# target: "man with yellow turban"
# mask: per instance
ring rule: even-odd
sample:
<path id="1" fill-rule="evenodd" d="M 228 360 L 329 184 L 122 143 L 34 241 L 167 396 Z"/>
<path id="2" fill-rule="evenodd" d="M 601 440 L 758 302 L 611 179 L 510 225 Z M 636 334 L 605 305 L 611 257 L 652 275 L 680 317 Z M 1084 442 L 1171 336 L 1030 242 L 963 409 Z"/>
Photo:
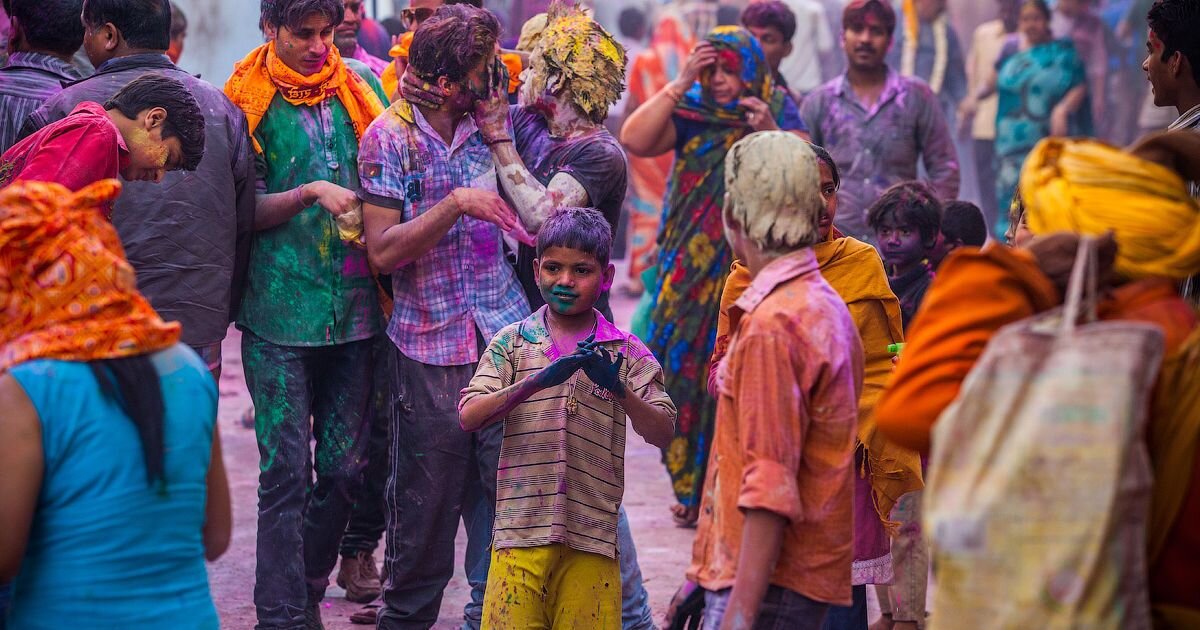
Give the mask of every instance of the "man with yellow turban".
<path id="1" fill-rule="evenodd" d="M 997 329 L 1061 304 L 1080 236 L 1109 234 L 1102 243 L 1101 259 L 1110 260 L 1116 281 L 1098 308 L 1101 319 L 1146 322 L 1160 327 L 1165 335 L 1167 353 L 1156 389 L 1147 439 L 1155 478 L 1148 535 L 1149 583 L 1156 628 L 1200 628 L 1200 499 L 1200 331 L 1196 312 L 1178 295 L 1178 282 L 1200 271 L 1200 208 L 1189 198 L 1184 181 L 1200 175 L 1200 134 L 1172 132 L 1148 137 L 1126 152 L 1093 141 L 1049 139 L 1038 145 L 1025 163 L 1020 189 L 1034 239 L 1020 249 L 994 245 L 981 250 L 967 248 L 954 252 L 943 264 L 912 327 L 903 358 L 877 409 L 877 426 L 899 444 L 928 451 L 933 422 L 956 397 L 962 384 Z"/>

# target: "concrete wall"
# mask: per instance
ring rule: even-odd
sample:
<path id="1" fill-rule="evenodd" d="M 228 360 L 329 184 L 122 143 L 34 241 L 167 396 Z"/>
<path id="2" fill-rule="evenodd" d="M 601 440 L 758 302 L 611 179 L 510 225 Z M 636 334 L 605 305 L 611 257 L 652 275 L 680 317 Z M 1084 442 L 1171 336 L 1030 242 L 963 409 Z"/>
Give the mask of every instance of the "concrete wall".
<path id="1" fill-rule="evenodd" d="M 241 59 L 251 50 L 262 43 L 262 37 L 258 29 L 259 5 L 258 0 L 175 0 L 188 18 L 188 34 L 179 64 L 184 69 L 218 86 L 222 86 L 231 74 L 235 62 Z"/>

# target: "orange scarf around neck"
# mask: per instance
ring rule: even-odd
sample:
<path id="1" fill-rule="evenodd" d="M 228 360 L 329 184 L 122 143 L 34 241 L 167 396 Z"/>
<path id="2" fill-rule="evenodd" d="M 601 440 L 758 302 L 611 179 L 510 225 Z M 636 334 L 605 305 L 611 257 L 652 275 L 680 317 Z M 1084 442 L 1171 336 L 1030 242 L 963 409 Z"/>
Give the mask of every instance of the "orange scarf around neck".
<path id="1" fill-rule="evenodd" d="M 121 186 L 117 180 L 100 180 L 75 193 L 58 184 L 22 180 L 0 190 L 0 375 L 18 363 L 36 359 L 89 361 L 142 355 L 170 347 L 180 339 L 181 324 L 164 322 L 137 289 L 134 271 L 127 261 L 117 233 L 100 210 L 120 194 Z"/>
<path id="2" fill-rule="evenodd" d="M 279 93 L 289 104 L 310 106 L 318 104 L 331 96 L 336 96 L 346 109 L 353 123 L 357 137 L 361 138 L 370 124 L 384 109 L 383 103 L 364 78 L 347 68 L 335 46 L 331 47 L 325 66 L 316 74 L 305 76 L 291 69 L 276 55 L 274 41 L 257 48 L 236 64 L 234 72 L 226 84 L 224 93 L 245 113 L 256 152 L 262 155 L 263 149 L 253 137 L 254 132 L 266 113 L 275 94 Z"/>

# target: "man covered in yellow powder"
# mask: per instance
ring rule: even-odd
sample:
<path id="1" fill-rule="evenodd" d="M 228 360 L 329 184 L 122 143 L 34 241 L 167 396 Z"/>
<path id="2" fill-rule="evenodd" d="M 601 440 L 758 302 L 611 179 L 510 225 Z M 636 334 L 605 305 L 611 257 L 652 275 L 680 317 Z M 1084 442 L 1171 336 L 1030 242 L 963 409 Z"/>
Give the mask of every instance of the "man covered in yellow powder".
<path id="1" fill-rule="evenodd" d="M 548 11 L 544 29 L 535 37 L 523 30 L 521 39 L 533 42 L 528 65 L 523 72 L 518 106 L 508 106 L 504 80 L 497 80 L 489 99 L 477 102 L 474 119 L 491 151 L 506 199 L 513 205 L 527 231 L 534 235 L 555 210 L 562 207 L 593 207 L 599 209 L 615 232 L 626 190 L 627 175 L 624 150 L 603 125 L 609 109 L 619 99 L 624 87 L 626 60 L 624 48 L 583 10 L 558 1 Z M 445 101 L 445 92 L 408 74 L 402 84 L 403 95 L 407 101 L 439 109 Z M 518 255 L 518 276 L 534 310 L 544 304 L 533 276 L 533 247 L 521 246 Z M 597 306 L 603 313 L 608 311 L 606 296 Z"/>

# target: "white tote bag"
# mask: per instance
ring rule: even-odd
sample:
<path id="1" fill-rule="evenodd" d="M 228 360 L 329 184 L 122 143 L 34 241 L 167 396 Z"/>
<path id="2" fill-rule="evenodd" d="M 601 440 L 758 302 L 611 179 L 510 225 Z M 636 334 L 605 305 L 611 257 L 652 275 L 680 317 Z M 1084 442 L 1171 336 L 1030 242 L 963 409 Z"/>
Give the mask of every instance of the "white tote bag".
<path id="1" fill-rule="evenodd" d="M 1064 307 L 1005 327 L 994 336 L 966 380 L 956 401 L 941 415 L 934 430 L 925 494 L 925 529 L 930 539 L 937 585 L 930 627 L 937 629 L 1007 629 L 1036 630 L 1065 628 L 1137 630 L 1150 627 L 1145 550 L 1151 471 L 1143 435 L 1153 389 L 1163 356 L 1163 333 L 1153 325 L 1115 321 L 1096 322 L 1096 242 L 1084 238 L 1077 255 Z"/>

